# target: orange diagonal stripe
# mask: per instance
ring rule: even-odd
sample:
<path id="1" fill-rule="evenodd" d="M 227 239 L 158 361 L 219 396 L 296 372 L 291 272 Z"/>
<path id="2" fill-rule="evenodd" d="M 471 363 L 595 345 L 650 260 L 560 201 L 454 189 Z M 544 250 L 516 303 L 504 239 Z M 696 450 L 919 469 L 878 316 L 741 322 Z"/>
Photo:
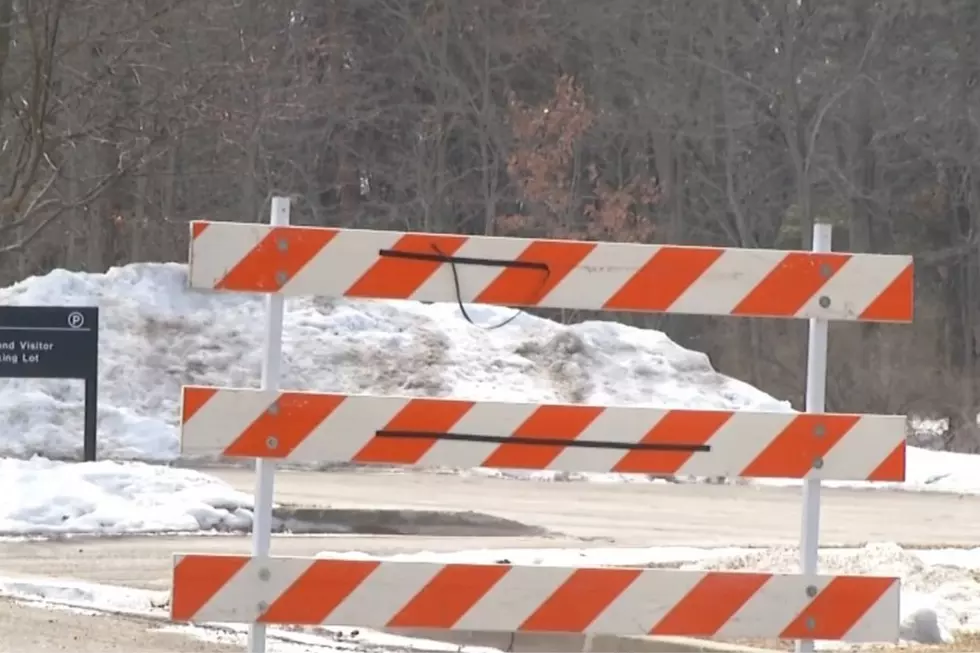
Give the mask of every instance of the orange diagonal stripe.
<path id="1" fill-rule="evenodd" d="M 895 322 L 911 322 L 913 318 L 914 288 L 913 266 L 910 264 L 860 315 L 860 319 L 870 321 Z"/>
<path id="2" fill-rule="evenodd" d="M 759 573 L 736 573 L 712 572 L 707 574 L 650 630 L 649 635 L 676 636 L 711 636 L 717 633 L 771 577 L 771 574 Z"/>
<path id="3" fill-rule="evenodd" d="M 796 314 L 851 257 L 851 254 L 827 253 L 791 252 L 750 292 L 741 301 L 732 311 L 732 315 L 764 317 L 790 317 Z"/>
<path id="4" fill-rule="evenodd" d="M 218 392 L 216 388 L 193 386 L 185 386 L 182 390 L 182 423 L 185 424 Z"/>
<path id="5" fill-rule="evenodd" d="M 514 260 L 524 262 L 534 262 L 547 264 L 548 270 L 512 267 L 506 268 L 473 300 L 478 303 L 517 306 L 532 306 L 541 301 L 596 247 L 596 243 L 576 241 L 560 241 L 538 240 L 533 242 Z"/>
<path id="6" fill-rule="evenodd" d="M 808 605 L 778 637 L 785 639 L 816 639 L 841 640 L 897 580 L 893 578 L 846 576 L 841 576 L 833 579 Z"/>
<path id="7" fill-rule="evenodd" d="M 280 394 L 278 400 L 250 425 L 223 452 L 225 456 L 268 458 L 285 458 L 316 429 L 345 399 L 345 395 L 327 394 L 316 394 L 285 392 Z M 272 444 L 270 438 L 275 438 L 274 448 Z"/>
<path id="8" fill-rule="evenodd" d="M 658 443 L 670 443 L 692 445 L 706 445 L 714 435 L 734 414 L 730 411 L 711 411 L 673 410 L 666 413 L 642 439 L 641 443 L 649 444 Z M 633 450 L 625 454 L 611 471 L 624 473 L 676 474 L 695 453 L 682 451 L 655 451 Z"/>
<path id="9" fill-rule="evenodd" d="M 311 563 L 306 570 L 281 594 L 256 621 L 260 623 L 310 625 L 322 624 L 329 616 L 379 565 L 380 561 L 318 560 Z"/>
<path id="10" fill-rule="evenodd" d="M 541 405 L 511 434 L 516 437 L 539 439 L 541 438 L 571 441 L 577 438 L 605 409 L 600 406 L 568 405 Z M 484 462 L 482 466 L 496 468 L 527 469 L 545 469 L 564 449 L 564 445 L 536 445 L 505 443 L 498 446 Z"/>
<path id="11" fill-rule="evenodd" d="M 716 248 L 661 246 L 644 266 L 637 271 L 603 306 L 603 310 L 631 310 L 666 311 L 689 288 L 701 277 L 722 254 L 724 250 Z"/>
<path id="12" fill-rule="evenodd" d="M 209 227 L 210 223 L 202 221 L 191 221 L 191 227 L 192 239 L 199 237 L 205 230 Z"/>
<path id="13" fill-rule="evenodd" d="M 787 426 L 742 472 L 743 476 L 756 478 L 765 477 L 802 478 L 806 476 L 817 458 L 823 459 L 826 455 L 847 433 L 860 419 L 860 415 L 808 414 L 798 414 Z"/>
<path id="14" fill-rule="evenodd" d="M 253 291 L 274 292 L 280 290 L 336 236 L 338 230 L 323 228 L 301 227 L 273 227 L 261 241 L 215 285 L 217 289 L 248 292 Z"/>
<path id="15" fill-rule="evenodd" d="M 387 431 L 414 431 L 428 433 L 443 434 L 451 432 L 452 428 L 473 406 L 473 401 L 445 400 L 424 398 L 410 400 L 402 409 L 383 429 Z M 352 461 L 360 463 L 416 464 L 436 443 L 437 439 L 430 437 L 409 438 L 403 437 L 373 437 L 362 449 L 353 456 Z"/>
<path id="16" fill-rule="evenodd" d="M 877 468 L 870 473 L 867 479 L 869 481 L 880 481 L 903 482 L 906 476 L 906 444 L 903 442 L 898 444 L 894 450 L 887 456 Z"/>
<path id="17" fill-rule="evenodd" d="M 197 613 L 248 563 L 249 558 L 245 556 L 197 555 L 186 555 L 175 565 L 173 572 L 173 594 L 171 604 L 171 619 L 177 621 L 192 621 Z"/>
<path id="18" fill-rule="evenodd" d="M 392 628 L 431 628 L 450 629 L 506 575 L 512 567 L 505 565 L 479 565 L 449 564 L 442 568 L 385 626 Z"/>
<path id="19" fill-rule="evenodd" d="M 520 630 L 542 632 L 582 632 L 624 591 L 643 573 L 643 569 L 619 569 L 615 568 L 599 569 L 576 569 L 563 584 L 531 615 L 520 625 Z"/>
<path id="20" fill-rule="evenodd" d="M 349 297 L 388 299 L 408 299 L 438 270 L 442 263 L 438 261 L 381 256 L 344 294 Z M 431 255 L 443 254 L 449 256 L 454 254 L 469 238 L 459 235 L 410 233 L 403 235 L 391 249 L 401 252 Z"/>

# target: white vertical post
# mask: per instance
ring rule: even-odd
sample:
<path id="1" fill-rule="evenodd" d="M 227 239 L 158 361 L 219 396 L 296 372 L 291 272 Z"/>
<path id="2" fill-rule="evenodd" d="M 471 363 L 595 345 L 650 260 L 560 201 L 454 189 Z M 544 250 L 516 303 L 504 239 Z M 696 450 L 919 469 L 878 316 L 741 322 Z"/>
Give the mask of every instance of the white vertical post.
<path id="1" fill-rule="evenodd" d="M 809 328 L 805 406 L 805 411 L 809 413 L 825 412 L 828 346 L 828 321 L 820 319 L 809 319 Z M 803 487 L 803 511 L 801 535 L 801 566 L 803 575 L 813 575 L 817 574 L 818 560 L 820 515 L 820 480 L 805 479 Z M 813 232 L 813 252 L 832 252 L 832 224 L 816 223 Z M 796 653 L 812 653 L 814 649 L 814 640 L 797 640 L 796 645 Z"/>
<path id="2" fill-rule="evenodd" d="M 255 462 L 256 478 L 252 541 L 252 555 L 258 557 L 267 556 L 270 552 L 274 486 L 275 460 L 260 459 Z M 266 321 L 261 378 L 261 390 L 278 390 L 280 386 L 284 300 L 282 295 L 270 294 L 266 296 Z M 285 197 L 272 197 L 270 223 L 274 226 L 288 225 L 290 221 L 290 199 Z M 251 624 L 249 628 L 248 653 L 266 653 L 266 624 Z"/>

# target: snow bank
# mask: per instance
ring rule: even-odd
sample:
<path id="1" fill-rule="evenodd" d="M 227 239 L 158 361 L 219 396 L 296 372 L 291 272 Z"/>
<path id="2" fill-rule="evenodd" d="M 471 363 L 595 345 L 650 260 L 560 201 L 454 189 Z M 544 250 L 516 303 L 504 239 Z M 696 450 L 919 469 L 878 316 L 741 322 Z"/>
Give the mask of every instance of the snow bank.
<path id="1" fill-rule="evenodd" d="M 286 303 L 283 351 L 283 387 L 325 391 L 391 393 L 483 399 L 635 404 L 701 408 L 789 410 L 789 406 L 746 384 L 715 372 L 704 354 L 681 348 L 662 333 L 606 322 L 589 322 L 569 327 L 524 314 L 505 327 L 488 331 L 465 322 L 456 305 L 290 298 Z M 133 264 L 101 274 L 72 273 L 61 270 L 0 290 L 0 304 L 98 305 L 101 309 L 99 455 L 118 460 L 169 461 L 178 455 L 177 419 L 181 384 L 257 387 L 260 376 L 263 304 L 260 298 L 239 294 L 211 294 L 186 291 L 186 266 L 178 264 Z M 0 455 L 77 458 L 80 453 L 83 411 L 81 382 L 0 379 Z M 467 309 L 478 322 L 495 325 L 514 314 L 510 309 L 476 306 Z"/>
<path id="2" fill-rule="evenodd" d="M 237 491 L 218 479 L 199 472 L 137 463 L 104 462 L 73 464 L 35 458 L 30 460 L 0 459 L 0 497 L 0 534 L 123 533 L 245 529 L 251 525 L 252 496 Z"/>

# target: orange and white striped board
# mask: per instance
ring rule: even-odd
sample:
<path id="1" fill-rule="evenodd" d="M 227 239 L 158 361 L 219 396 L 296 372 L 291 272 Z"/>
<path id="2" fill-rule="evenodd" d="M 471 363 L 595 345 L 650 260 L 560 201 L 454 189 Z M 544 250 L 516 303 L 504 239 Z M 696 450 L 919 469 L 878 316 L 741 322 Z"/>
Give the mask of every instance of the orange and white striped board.
<path id="1" fill-rule="evenodd" d="M 677 246 L 456 235 L 199 221 L 191 223 L 190 286 L 195 289 L 334 297 L 461 302 L 526 307 L 885 322 L 911 322 L 913 313 L 913 262 L 910 256 Z"/>
<path id="2" fill-rule="evenodd" d="M 525 403 L 300 392 L 286 392 L 189 386 L 182 388 L 181 454 L 282 459 L 297 462 L 347 462 L 471 468 L 475 467 L 702 476 L 812 478 L 831 480 L 903 481 L 905 476 L 905 416 L 660 409 L 641 407 Z"/>
<path id="3" fill-rule="evenodd" d="M 670 570 L 620 567 L 519 566 L 506 564 L 450 564 L 370 560 L 218 555 L 176 555 L 174 561 L 171 615 L 173 621 L 357 626 L 375 628 L 458 629 L 517 632 L 736 637 L 767 637 L 841 640 L 853 642 L 897 641 L 899 620 L 899 578 L 864 576 L 809 576 L 763 573 Z"/>

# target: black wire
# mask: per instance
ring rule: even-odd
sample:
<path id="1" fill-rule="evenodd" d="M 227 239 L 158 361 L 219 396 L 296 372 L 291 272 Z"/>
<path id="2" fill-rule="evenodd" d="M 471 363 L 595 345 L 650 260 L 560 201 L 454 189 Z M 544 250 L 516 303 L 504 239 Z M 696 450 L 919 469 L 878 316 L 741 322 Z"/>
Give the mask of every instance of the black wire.
<path id="1" fill-rule="evenodd" d="M 472 434 L 401 430 L 380 430 L 375 432 L 375 436 L 385 438 L 426 439 L 505 444 L 516 444 L 532 446 L 557 446 L 575 448 L 588 448 L 636 451 L 703 452 L 711 452 L 711 446 L 702 444 L 674 443 L 643 443 L 615 442 L 588 440 L 569 440 L 545 437 L 535 438 L 516 436 L 495 436 Z"/>
<path id="2" fill-rule="evenodd" d="M 419 252 L 410 252 L 398 250 L 386 249 L 379 250 L 379 255 L 383 257 L 399 258 L 446 263 L 454 263 L 495 267 L 503 267 L 537 269 L 549 271 L 549 267 L 546 263 L 535 261 L 513 261 L 494 259 L 470 257 L 459 257 L 448 255 L 440 251 L 434 243 L 430 245 L 437 254 L 430 254 Z"/>
<path id="3" fill-rule="evenodd" d="M 546 263 L 534 261 L 511 261 L 495 259 L 464 257 L 456 257 L 443 253 L 433 242 L 431 246 L 436 253 L 432 254 L 385 249 L 379 250 L 379 256 L 449 263 L 454 283 L 455 298 L 463 316 L 472 325 L 482 329 L 491 330 L 497 329 L 507 325 L 520 316 L 522 311 L 518 310 L 514 315 L 499 324 L 490 326 L 483 326 L 478 324 L 470 317 L 465 308 L 462 298 L 461 285 L 457 268 L 457 264 L 477 265 L 497 267 L 535 269 L 543 270 L 545 274 L 541 284 L 543 288 L 550 277 L 551 271 L 550 266 Z"/>

